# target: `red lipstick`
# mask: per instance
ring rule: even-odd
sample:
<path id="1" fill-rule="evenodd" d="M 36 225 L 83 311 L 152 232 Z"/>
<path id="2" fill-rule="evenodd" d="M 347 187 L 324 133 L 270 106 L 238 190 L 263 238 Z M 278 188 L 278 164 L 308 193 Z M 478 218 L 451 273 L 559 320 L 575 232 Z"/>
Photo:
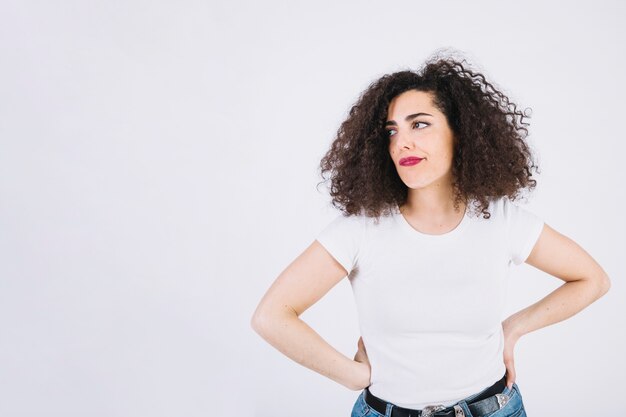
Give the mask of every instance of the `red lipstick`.
<path id="1" fill-rule="evenodd" d="M 412 157 L 407 157 L 405 158 L 401 158 L 399 162 L 400 165 L 403 166 L 410 166 L 415 165 L 422 161 L 423 159 L 424 158 Z"/>

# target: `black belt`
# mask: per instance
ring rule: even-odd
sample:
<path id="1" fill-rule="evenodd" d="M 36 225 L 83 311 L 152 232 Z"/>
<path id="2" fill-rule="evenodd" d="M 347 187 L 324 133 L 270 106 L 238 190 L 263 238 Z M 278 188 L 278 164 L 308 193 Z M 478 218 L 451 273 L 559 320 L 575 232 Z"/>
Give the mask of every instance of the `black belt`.
<path id="1" fill-rule="evenodd" d="M 506 385 L 506 373 L 503 378 L 481 392 L 481 394 L 471 400 L 471 403 L 467 403 L 469 409 L 473 417 L 480 417 L 492 413 L 501 408 L 506 400 L 495 395 L 502 393 Z M 449 406 L 439 411 L 427 413 L 422 410 L 409 409 L 393 405 L 391 417 L 419 417 L 423 415 L 430 415 L 434 417 L 455 417 L 455 410 L 453 406 Z M 367 386 L 364 393 L 364 400 L 369 406 L 381 414 L 385 416 L 388 402 L 377 397 L 372 394 Z"/>

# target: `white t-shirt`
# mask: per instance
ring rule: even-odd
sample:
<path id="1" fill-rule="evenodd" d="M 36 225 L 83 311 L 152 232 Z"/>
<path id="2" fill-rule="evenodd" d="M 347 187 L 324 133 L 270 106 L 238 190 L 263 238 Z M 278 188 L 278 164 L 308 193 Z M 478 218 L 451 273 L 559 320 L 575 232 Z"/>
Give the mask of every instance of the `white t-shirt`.
<path id="1" fill-rule="evenodd" d="M 440 235 L 425 234 L 414 229 L 396 207 L 393 215 L 381 217 L 378 224 L 364 215 L 346 216 L 340 214 L 315 237 L 346 270 L 355 298 L 361 334 L 371 365 L 371 393 L 378 397 L 406 408 L 421 409 L 428 405 L 441 404 L 448 406 L 491 385 L 504 376 L 502 325 L 509 268 L 526 260 L 542 230 L 544 222 L 534 214 L 504 197 L 490 202 L 491 218 L 475 217 L 467 212 L 455 229 Z"/>

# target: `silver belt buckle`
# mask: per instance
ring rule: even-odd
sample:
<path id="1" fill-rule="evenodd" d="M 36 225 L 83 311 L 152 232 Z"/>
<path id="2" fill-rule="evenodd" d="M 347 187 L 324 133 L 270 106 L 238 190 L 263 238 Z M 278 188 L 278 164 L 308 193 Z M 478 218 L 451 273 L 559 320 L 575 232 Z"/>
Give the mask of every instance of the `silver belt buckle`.
<path id="1" fill-rule="evenodd" d="M 421 417 L 431 417 L 436 412 L 442 410 L 446 408 L 446 406 L 442 405 L 430 405 L 421 410 Z"/>

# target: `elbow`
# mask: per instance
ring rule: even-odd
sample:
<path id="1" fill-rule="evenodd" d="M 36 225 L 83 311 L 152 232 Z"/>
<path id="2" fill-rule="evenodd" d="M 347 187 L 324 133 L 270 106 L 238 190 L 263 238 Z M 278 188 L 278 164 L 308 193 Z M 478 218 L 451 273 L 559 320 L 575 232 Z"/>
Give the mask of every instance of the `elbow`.
<path id="1" fill-rule="evenodd" d="M 602 278 L 597 279 L 598 297 L 599 298 L 605 295 L 609 290 L 611 286 L 611 282 L 608 276 L 609 275 L 604 274 L 600 277 Z"/>
<path id="2" fill-rule="evenodd" d="M 603 281 L 603 293 L 602 295 L 606 294 L 609 290 L 611 286 L 611 282 L 608 276 L 609 275 L 605 275 Z"/>
<path id="3" fill-rule="evenodd" d="M 262 332 L 264 317 L 260 314 L 255 312 L 252 317 L 250 321 L 250 325 L 251 327 L 256 333 L 261 334 Z"/>
<path id="4" fill-rule="evenodd" d="M 252 317 L 250 321 L 250 325 L 253 330 L 262 337 L 265 338 L 265 336 L 272 327 L 276 321 L 274 316 L 270 315 L 269 313 L 261 312 L 256 311 Z"/>
<path id="5" fill-rule="evenodd" d="M 284 325 L 284 321 L 288 321 L 299 317 L 291 310 L 287 311 L 270 309 L 261 309 L 257 308 L 250 321 L 250 325 L 254 331 L 264 338 L 269 333 L 278 326 Z"/>
<path id="6" fill-rule="evenodd" d="M 250 321 L 250 325 L 253 330 L 260 335 L 261 335 L 264 325 L 267 321 L 267 317 L 266 310 L 265 306 L 261 303 L 259 303 L 252 315 Z"/>

